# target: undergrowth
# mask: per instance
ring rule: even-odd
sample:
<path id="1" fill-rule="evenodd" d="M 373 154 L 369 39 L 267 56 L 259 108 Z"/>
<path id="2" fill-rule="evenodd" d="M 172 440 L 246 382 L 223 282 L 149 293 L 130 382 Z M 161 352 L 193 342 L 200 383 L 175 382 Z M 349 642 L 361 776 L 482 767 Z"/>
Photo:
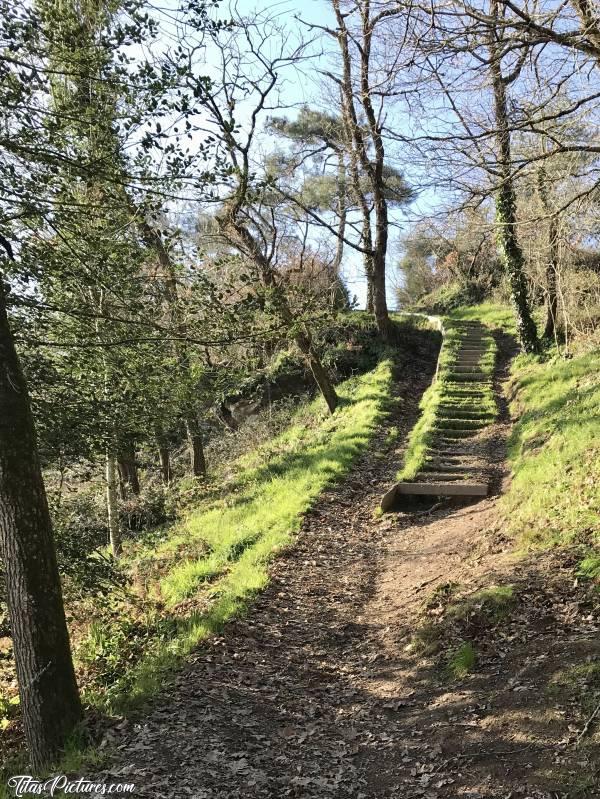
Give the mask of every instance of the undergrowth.
<path id="1" fill-rule="evenodd" d="M 303 515 L 327 485 L 343 476 L 366 445 L 388 408 L 393 366 L 389 359 L 367 374 L 347 381 L 337 388 L 342 404 L 334 416 L 327 416 L 321 398 L 301 410 L 287 430 L 251 454 L 240 458 L 234 469 L 235 476 L 222 496 L 213 497 L 195 510 L 162 542 L 131 547 L 124 557 L 137 577 L 137 601 L 121 602 L 91 625 L 86 638 L 77 652 L 82 668 L 91 671 L 85 700 L 105 711 L 122 712 L 136 706 L 159 688 L 168 672 L 205 638 L 221 629 L 225 622 L 243 611 L 252 597 L 268 583 L 268 562 L 290 542 L 301 526 Z"/>

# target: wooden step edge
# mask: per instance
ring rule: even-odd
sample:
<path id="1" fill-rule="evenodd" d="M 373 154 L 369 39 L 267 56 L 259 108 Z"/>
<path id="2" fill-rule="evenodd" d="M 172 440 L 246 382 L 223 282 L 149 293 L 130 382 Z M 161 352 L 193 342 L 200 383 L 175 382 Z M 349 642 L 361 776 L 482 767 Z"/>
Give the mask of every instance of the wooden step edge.
<path id="1" fill-rule="evenodd" d="M 458 483 L 436 482 L 429 483 L 411 482 L 400 482 L 395 487 L 394 499 L 397 495 L 458 496 L 487 496 L 488 492 L 488 482 L 482 482 Z"/>

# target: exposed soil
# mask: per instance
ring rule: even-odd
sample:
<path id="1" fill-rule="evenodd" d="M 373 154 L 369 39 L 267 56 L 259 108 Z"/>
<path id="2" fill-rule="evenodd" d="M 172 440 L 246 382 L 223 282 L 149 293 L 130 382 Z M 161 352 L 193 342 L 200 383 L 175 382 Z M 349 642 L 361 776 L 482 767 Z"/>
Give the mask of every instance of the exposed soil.
<path id="1" fill-rule="evenodd" d="M 600 697 L 600 681 L 592 666 L 600 661 L 597 606 L 587 587 L 575 584 L 569 552 L 518 560 L 504 534 L 497 507 L 505 475 L 504 450 L 509 423 L 504 413 L 492 432 L 493 490 L 491 497 L 469 505 L 443 504 L 425 505 L 377 518 L 374 511 L 399 466 L 401 444 L 386 444 L 386 426 L 346 480 L 327 491 L 307 517 L 297 543 L 273 564 L 272 580 L 245 618 L 228 625 L 225 634 L 202 648 L 143 718 L 113 727 L 103 743 L 113 752 L 103 780 L 136 783 L 136 796 L 209 799 L 277 797 L 380 799 L 395 797 L 430 799 L 599 796 L 597 779 L 600 767 L 595 720 L 585 727 Z M 477 607 L 463 618 L 449 619 L 452 596 L 465 597 L 486 586 L 513 584 L 514 600 L 501 618 L 488 618 Z M 431 378 L 406 371 L 396 386 L 404 401 L 389 425 L 399 426 L 402 442 L 416 419 L 419 396 Z M 446 668 L 449 652 L 463 640 L 472 641 L 478 661 L 464 679 L 451 678 Z M 426 624 L 434 632 L 428 651 L 415 647 L 413 635 Z M 568 670 L 584 664 L 580 674 Z"/>

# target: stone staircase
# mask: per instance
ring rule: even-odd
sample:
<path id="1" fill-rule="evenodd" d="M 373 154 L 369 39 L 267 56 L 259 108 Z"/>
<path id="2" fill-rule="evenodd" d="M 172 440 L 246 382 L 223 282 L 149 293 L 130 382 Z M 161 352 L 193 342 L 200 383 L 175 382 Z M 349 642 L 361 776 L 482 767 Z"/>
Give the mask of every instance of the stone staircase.
<path id="1" fill-rule="evenodd" d="M 488 484 L 485 430 L 496 416 L 496 406 L 493 393 L 493 377 L 496 349 L 494 340 L 488 329 L 480 322 L 452 321 L 444 324 L 444 338 L 438 363 L 429 413 L 430 420 L 421 434 L 424 445 L 424 455 L 415 474 L 408 479 L 402 479 L 384 496 L 381 504 L 384 511 L 390 509 L 400 495 L 424 495 L 444 497 L 482 497 L 488 494 Z"/>

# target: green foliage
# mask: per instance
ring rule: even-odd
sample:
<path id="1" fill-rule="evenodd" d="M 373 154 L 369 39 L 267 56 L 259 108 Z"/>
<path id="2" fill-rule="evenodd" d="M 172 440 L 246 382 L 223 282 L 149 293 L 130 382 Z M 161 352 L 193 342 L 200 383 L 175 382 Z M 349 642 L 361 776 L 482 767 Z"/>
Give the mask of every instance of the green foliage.
<path id="1" fill-rule="evenodd" d="M 600 581 L 600 555 L 598 554 L 592 553 L 583 558 L 578 565 L 577 572 L 577 576 L 589 580 Z"/>
<path id="2" fill-rule="evenodd" d="M 556 356 L 545 361 L 533 356 L 520 356 L 514 361 L 510 391 L 513 397 L 511 408 L 516 420 L 509 442 L 509 458 L 513 476 L 509 490 L 501 502 L 510 529 L 525 546 L 549 546 L 580 541 L 598 545 L 600 530 L 598 512 L 600 492 L 600 352 L 595 350 L 567 360 Z"/>
<path id="3" fill-rule="evenodd" d="M 433 290 L 432 292 L 424 296 L 414 305 L 414 309 L 420 311 L 433 314 L 447 314 L 456 309 L 461 307 L 478 301 L 482 298 L 476 293 L 471 285 L 457 282 L 451 282 Z"/>
<path id="4" fill-rule="evenodd" d="M 465 642 L 450 654 L 448 658 L 447 669 L 451 677 L 455 679 L 462 679 L 475 668 L 477 658 L 475 648 L 471 642 Z"/>
<path id="5" fill-rule="evenodd" d="M 7 728 L 12 720 L 18 717 L 20 702 L 19 696 L 7 696 L 0 692 L 0 732 Z"/>
<path id="6" fill-rule="evenodd" d="M 63 578 L 66 597 L 71 601 L 76 599 L 100 597 L 126 583 L 126 577 L 117 562 L 106 556 L 104 552 L 108 536 L 104 510 L 100 497 L 95 491 L 79 491 L 73 497 L 64 497 L 59 506 L 54 499 L 51 506 L 59 569 Z"/>
<path id="7" fill-rule="evenodd" d="M 487 625 L 492 624 L 506 617 L 514 606 L 516 599 L 513 585 L 504 585 L 485 588 L 454 601 L 447 607 L 447 615 L 448 619 L 469 620 L 477 625 L 483 624 Z"/>
<path id="8" fill-rule="evenodd" d="M 371 372 L 343 383 L 339 388 L 342 404 L 334 416 L 327 416 L 322 398 L 299 410 L 290 427 L 252 453 L 242 457 L 234 466 L 235 478 L 220 495 L 206 500 L 204 505 L 193 511 L 161 542 L 126 545 L 125 561 L 130 565 L 136 583 L 144 583 L 144 605 L 117 602 L 94 621 L 79 650 L 81 661 L 90 674 L 88 700 L 103 707 L 121 710 L 141 702 L 160 687 L 166 675 L 192 648 L 242 610 L 268 582 L 268 562 L 293 540 L 304 514 L 327 485 L 343 476 L 367 443 L 385 413 L 391 386 L 391 362 L 384 362 Z"/>

